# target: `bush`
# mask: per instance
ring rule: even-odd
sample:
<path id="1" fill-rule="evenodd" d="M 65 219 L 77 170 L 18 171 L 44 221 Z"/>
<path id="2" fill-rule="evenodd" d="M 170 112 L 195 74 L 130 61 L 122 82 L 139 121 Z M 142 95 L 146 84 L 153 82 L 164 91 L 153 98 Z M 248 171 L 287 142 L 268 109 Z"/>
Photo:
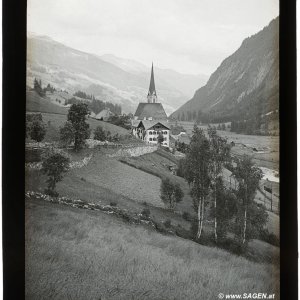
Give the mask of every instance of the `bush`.
<path id="1" fill-rule="evenodd" d="M 115 202 L 110 202 L 110 206 L 116 207 L 117 205 L 117 203 Z"/>
<path id="2" fill-rule="evenodd" d="M 146 208 L 142 210 L 141 214 L 145 217 L 149 218 L 150 216 L 150 210 L 147 208 Z"/>
<path id="3" fill-rule="evenodd" d="M 280 245 L 280 241 L 279 239 L 275 234 L 271 233 L 266 229 L 265 229 L 260 232 L 260 239 L 272 245 L 279 247 Z"/>
<path id="4" fill-rule="evenodd" d="M 148 206 L 148 204 L 145 200 L 143 203 L 144 206 Z"/>
<path id="5" fill-rule="evenodd" d="M 106 135 L 102 127 L 101 126 L 97 126 L 95 130 L 94 131 L 94 140 L 105 141 L 106 139 Z"/>
<path id="6" fill-rule="evenodd" d="M 166 219 L 168 220 L 164 221 L 164 225 L 166 228 L 170 228 L 171 226 L 171 220 L 170 219 Z"/>
<path id="7" fill-rule="evenodd" d="M 30 138 L 35 141 L 40 142 L 44 139 L 46 132 L 45 124 L 42 121 L 38 120 L 34 120 L 33 122 L 28 124 L 28 129 L 30 133 Z"/>

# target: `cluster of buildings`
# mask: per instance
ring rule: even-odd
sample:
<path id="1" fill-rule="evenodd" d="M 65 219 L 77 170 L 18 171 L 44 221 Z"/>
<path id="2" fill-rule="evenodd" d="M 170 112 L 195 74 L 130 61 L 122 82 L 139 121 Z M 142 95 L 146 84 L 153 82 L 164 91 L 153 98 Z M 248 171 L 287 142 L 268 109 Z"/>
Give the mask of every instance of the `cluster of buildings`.
<path id="1" fill-rule="evenodd" d="M 133 135 L 137 137 L 151 145 L 157 145 L 159 139 L 161 141 L 161 145 L 166 147 L 170 147 L 170 128 L 168 124 L 167 116 L 163 107 L 162 103 L 158 102 L 154 78 L 153 65 L 152 63 L 150 83 L 147 98 L 147 102 L 143 102 L 139 103 L 133 118 L 132 123 L 132 131 Z"/>

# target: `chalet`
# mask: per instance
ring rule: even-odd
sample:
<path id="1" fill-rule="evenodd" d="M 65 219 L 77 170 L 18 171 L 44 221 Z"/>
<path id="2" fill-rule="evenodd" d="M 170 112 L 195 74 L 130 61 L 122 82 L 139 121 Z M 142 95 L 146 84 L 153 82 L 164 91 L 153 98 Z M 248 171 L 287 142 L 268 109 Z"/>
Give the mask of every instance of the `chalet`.
<path id="1" fill-rule="evenodd" d="M 167 116 L 164 109 L 162 104 L 157 101 L 157 96 L 154 79 L 153 64 L 152 65 L 150 82 L 149 91 L 147 97 L 147 102 L 139 103 L 135 113 L 131 124 L 132 130 L 133 135 L 137 137 L 150 144 L 154 145 L 158 143 L 158 137 L 161 135 L 163 139 L 162 145 L 166 147 L 170 147 L 170 128 L 168 124 Z"/>
<path id="2" fill-rule="evenodd" d="M 94 118 L 99 120 L 108 121 L 111 116 L 114 116 L 114 113 L 111 112 L 109 108 L 105 109 L 104 109 L 95 116 Z"/>
<path id="3" fill-rule="evenodd" d="M 169 136 L 169 132 L 170 130 L 168 126 L 167 122 L 162 121 L 140 120 L 135 120 L 132 124 L 132 129 L 133 135 L 150 144 L 150 145 L 154 145 L 158 143 L 158 138 L 161 134 L 163 138 L 162 145 L 166 147 L 169 147 L 170 143 Z"/>

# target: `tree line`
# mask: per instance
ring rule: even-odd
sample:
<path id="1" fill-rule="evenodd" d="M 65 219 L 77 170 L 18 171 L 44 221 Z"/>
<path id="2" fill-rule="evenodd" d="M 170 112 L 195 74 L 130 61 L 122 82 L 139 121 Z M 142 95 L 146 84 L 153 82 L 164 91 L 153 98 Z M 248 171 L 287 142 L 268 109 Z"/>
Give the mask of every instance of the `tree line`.
<path id="1" fill-rule="evenodd" d="M 86 100 L 88 100 L 84 102 L 88 105 L 88 108 L 96 114 L 97 114 L 103 110 L 108 108 L 113 113 L 117 115 L 121 115 L 122 113 L 122 109 L 121 105 L 115 104 L 97 99 L 96 99 L 94 95 L 90 94 L 90 95 L 84 92 L 79 90 L 74 93 L 72 98 L 68 99 L 66 99 L 64 105 L 73 104 L 77 104 Z M 47 91 L 53 93 L 58 90 L 49 83 L 48 83 L 46 87 L 43 87 L 41 79 L 34 78 L 33 90 L 36 91 L 41 97 L 45 97 Z M 83 99 L 84 100 L 77 99 L 76 97 Z"/>
<path id="2" fill-rule="evenodd" d="M 186 152 L 186 157 L 179 163 L 178 175 L 184 177 L 190 186 L 190 192 L 193 202 L 193 206 L 197 215 L 197 220 L 194 224 L 195 234 L 195 239 L 201 242 L 203 234 L 204 223 L 208 218 L 213 219 L 214 227 L 213 239 L 216 244 L 224 242 L 229 231 L 233 233 L 237 242 L 242 248 L 246 246 L 248 241 L 262 232 L 267 220 L 267 214 L 264 206 L 257 204 L 254 200 L 256 191 L 259 185 L 259 182 L 262 177 L 262 171 L 254 165 L 250 158 L 246 156 L 240 159 L 234 164 L 231 163 L 230 146 L 225 139 L 219 136 L 214 128 L 209 127 L 207 137 L 204 131 L 196 126 L 194 126 L 193 135 L 189 146 Z M 237 181 L 236 189 L 226 186 L 223 176 L 223 168 L 229 164 L 231 164 L 232 178 Z"/>

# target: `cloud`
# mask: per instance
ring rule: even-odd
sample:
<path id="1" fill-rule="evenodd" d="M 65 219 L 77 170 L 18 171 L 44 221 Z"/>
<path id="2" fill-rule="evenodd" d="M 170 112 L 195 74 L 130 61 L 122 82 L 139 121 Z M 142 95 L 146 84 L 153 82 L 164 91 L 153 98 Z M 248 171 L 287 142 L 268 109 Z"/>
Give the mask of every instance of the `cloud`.
<path id="1" fill-rule="evenodd" d="M 235 51 L 246 37 L 255 33 L 268 24 L 278 13 L 279 7 L 278 0 L 200 0 L 84 0 L 51 0 L 28 0 L 28 30 L 49 36 L 70 46 L 81 50 L 99 54 L 110 53 L 127 58 L 135 59 L 145 64 L 149 64 L 153 59 L 161 67 L 173 69 L 186 73 L 210 73 L 214 71 L 222 60 Z"/>

